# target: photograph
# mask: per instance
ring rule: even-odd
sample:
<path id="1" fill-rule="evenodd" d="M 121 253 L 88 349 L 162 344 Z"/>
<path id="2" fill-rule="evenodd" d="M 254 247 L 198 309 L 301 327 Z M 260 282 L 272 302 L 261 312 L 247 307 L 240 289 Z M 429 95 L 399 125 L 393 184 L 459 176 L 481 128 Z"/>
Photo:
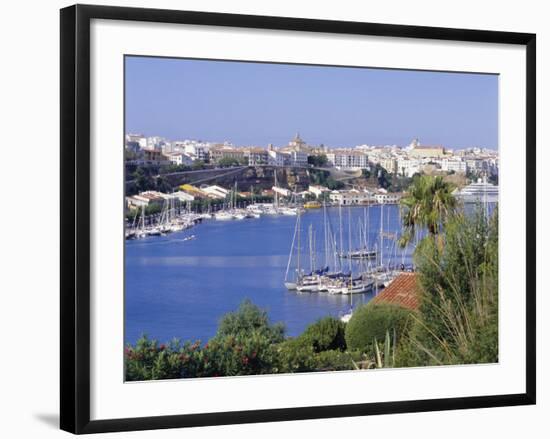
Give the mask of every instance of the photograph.
<path id="1" fill-rule="evenodd" d="M 350 371 L 369 374 L 374 369 L 499 363 L 499 219 L 499 74 L 495 74 L 226 60 L 124 55 L 124 133 L 120 153 L 124 155 L 124 263 L 124 380 L 137 381 Z"/>

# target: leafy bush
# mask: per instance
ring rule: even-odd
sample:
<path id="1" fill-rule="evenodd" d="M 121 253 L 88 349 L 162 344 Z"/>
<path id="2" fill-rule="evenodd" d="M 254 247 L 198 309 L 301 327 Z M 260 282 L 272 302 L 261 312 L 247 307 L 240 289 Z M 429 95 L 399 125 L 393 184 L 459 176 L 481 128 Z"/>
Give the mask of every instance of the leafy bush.
<path id="1" fill-rule="evenodd" d="M 275 350 L 271 341 L 262 335 L 256 333 L 249 337 L 245 337 L 241 336 L 237 337 L 232 336 L 218 337 L 211 339 L 201 352 L 202 356 L 202 376 L 228 376 L 247 375 L 273 373 L 274 369 L 275 356 Z"/>
<path id="2" fill-rule="evenodd" d="M 143 336 L 137 342 L 135 347 L 127 346 L 125 350 L 125 358 L 126 378 L 128 381 L 169 379 L 200 376 L 202 368 L 201 363 L 199 344 L 198 342 L 192 344 L 188 342 L 182 345 L 176 339 L 169 344 L 160 344 L 155 340 L 151 340 L 147 336 Z"/>
<path id="3" fill-rule="evenodd" d="M 284 342 L 277 345 L 276 350 L 277 360 L 275 372 L 284 373 L 304 372 L 315 371 L 316 366 L 313 347 L 309 345 L 299 338 L 287 340 Z"/>
<path id="4" fill-rule="evenodd" d="M 338 319 L 331 317 L 327 317 L 321 319 L 314 323 L 308 326 L 300 338 L 303 342 L 312 347 L 315 353 L 330 350 L 346 350 L 345 329 L 345 324 Z"/>
<path id="5" fill-rule="evenodd" d="M 284 338 L 284 326 L 280 324 L 270 324 L 266 310 L 261 309 L 249 300 L 244 300 L 236 311 L 226 314 L 220 321 L 216 335 L 210 340 L 203 350 L 204 369 L 203 374 L 207 376 L 227 376 L 272 373 L 274 366 L 274 344 L 282 342 Z"/>
<path id="6" fill-rule="evenodd" d="M 354 367 L 352 356 L 350 353 L 338 351 L 339 350 L 328 350 L 319 353 L 315 355 L 315 370 L 320 371 L 352 370 Z"/>
<path id="7" fill-rule="evenodd" d="M 397 305 L 377 303 L 378 304 L 367 304 L 360 307 L 354 312 L 352 317 L 346 326 L 345 335 L 346 342 L 349 349 L 364 351 L 362 352 L 372 351 L 374 339 L 383 340 L 387 330 L 391 332 L 395 330 L 398 338 L 405 330 L 411 311 Z"/>
<path id="8" fill-rule="evenodd" d="M 231 336 L 236 337 L 249 337 L 255 335 L 260 335 L 264 337 L 272 343 L 277 343 L 284 340 L 284 326 L 279 323 L 271 325 L 266 311 L 253 304 L 250 300 L 247 299 L 242 302 L 237 311 L 226 314 L 220 321 L 216 336 L 219 337 Z"/>

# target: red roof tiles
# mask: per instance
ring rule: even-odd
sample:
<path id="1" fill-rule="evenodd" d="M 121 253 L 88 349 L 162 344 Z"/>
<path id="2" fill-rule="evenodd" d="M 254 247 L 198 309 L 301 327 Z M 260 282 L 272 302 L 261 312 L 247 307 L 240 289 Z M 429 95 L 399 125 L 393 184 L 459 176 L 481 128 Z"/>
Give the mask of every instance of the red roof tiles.
<path id="1" fill-rule="evenodd" d="M 386 303 L 395 304 L 413 310 L 417 310 L 419 307 L 419 290 L 415 273 L 401 273 L 392 281 L 390 285 L 386 288 L 372 300 L 372 303 Z"/>

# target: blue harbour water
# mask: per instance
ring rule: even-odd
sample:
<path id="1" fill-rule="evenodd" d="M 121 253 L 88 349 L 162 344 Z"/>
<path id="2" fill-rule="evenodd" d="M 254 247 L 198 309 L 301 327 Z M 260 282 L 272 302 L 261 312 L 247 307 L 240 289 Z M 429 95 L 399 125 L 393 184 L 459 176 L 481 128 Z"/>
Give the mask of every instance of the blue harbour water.
<path id="1" fill-rule="evenodd" d="M 206 220 L 190 229 L 160 237 L 150 237 L 139 240 L 126 241 L 125 262 L 125 341 L 132 344 L 143 334 L 164 342 L 173 339 L 206 341 L 215 334 L 220 318 L 228 312 L 234 311 L 245 298 L 267 310 L 271 321 L 284 323 L 287 335 L 295 336 L 316 320 L 327 315 L 338 316 L 348 311 L 353 299 L 353 306 L 368 302 L 376 293 L 352 296 L 332 295 L 324 293 L 301 293 L 286 290 L 283 283 L 296 222 L 296 216 L 262 216 L 261 218 L 226 221 Z M 400 231 L 399 206 L 370 206 L 367 211 L 362 207 L 342 209 L 343 239 L 345 250 L 349 240 L 348 219 L 351 214 L 352 249 L 360 246 L 359 232 L 368 223 L 368 240 L 371 248 L 379 243 L 380 229 L 380 209 L 383 208 L 383 232 L 395 233 Z M 308 231 L 311 223 L 315 232 L 317 269 L 324 265 L 324 214 L 322 209 L 308 211 L 301 216 L 301 263 L 307 271 L 310 266 Z M 390 236 L 384 240 L 384 263 L 410 264 L 412 248 L 398 249 Z M 339 243 L 339 208 L 331 208 L 327 210 L 328 222 Z M 356 273 L 360 268 L 359 263 L 354 261 L 352 268 Z M 344 270 L 349 270 L 348 260 L 343 260 Z M 188 235 L 195 235 L 196 239 L 183 241 Z"/>

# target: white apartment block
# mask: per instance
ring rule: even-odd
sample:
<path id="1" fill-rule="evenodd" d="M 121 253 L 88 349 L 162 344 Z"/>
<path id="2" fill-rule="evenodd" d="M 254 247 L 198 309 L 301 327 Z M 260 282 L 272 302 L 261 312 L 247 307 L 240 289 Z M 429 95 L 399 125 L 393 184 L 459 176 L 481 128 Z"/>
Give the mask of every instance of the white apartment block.
<path id="1" fill-rule="evenodd" d="M 342 151 L 338 151 L 336 152 L 330 152 L 326 154 L 327 158 L 329 164 L 337 168 L 342 169 L 364 169 L 368 168 L 368 157 L 365 153 L 357 151 L 352 151 L 348 152 Z"/>
<path id="2" fill-rule="evenodd" d="M 307 166 L 308 162 L 308 155 L 306 152 L 300 151 L 290 151 L 289 156 L 290 154 L 290 162 L 292 166 Z"/>
<path id="3" fill-rule="evenodd" d="M 422 166 L 421 160 L 417 159 L 401 158 L 397 160 L 397 173 L 404 176 L 411 177 L 416 173 L 420 173 Z"/>
<path id="4" fill-rule="evenodd" d="M 453 171 L 456 173 L 461 173 L 465 174 L 467 170 L 467 166 L 465 162 L 459 159 L 442 159 L 440 162 L 442 171 Z"/>
<path id="5" fill-rule="evenodd" d="M 193 164 L 193 159 L 189 155 L 182 153 L 171 153 L 167 155 L 168 160 L 173 164 L 180 165 L 184 165 L 189 166 Z"/>
<path id="6" fill-rule="evenodd" d="M 396 193 L 378 193 L 374 195 L 375 202 L 379 204 L 398 204 L 401 198 L 401 195 Z"/>
<path id="7" fill-rule="evenodd" d="M 289 164 L 290 159 L 288 155 L 279 151 L 273 150 L 268 150 L 268 165 L 273 166 L 284 166 Z"/>
<path id="8" fill-rule="evenodd" d="M 194 156 L 198 160 L 203 161 L 207 161 L 209 157 L 209 145 L 202 143 L 191 143 L 189 144 L 185 144 L 184 151 L 188 154 Z"/>

